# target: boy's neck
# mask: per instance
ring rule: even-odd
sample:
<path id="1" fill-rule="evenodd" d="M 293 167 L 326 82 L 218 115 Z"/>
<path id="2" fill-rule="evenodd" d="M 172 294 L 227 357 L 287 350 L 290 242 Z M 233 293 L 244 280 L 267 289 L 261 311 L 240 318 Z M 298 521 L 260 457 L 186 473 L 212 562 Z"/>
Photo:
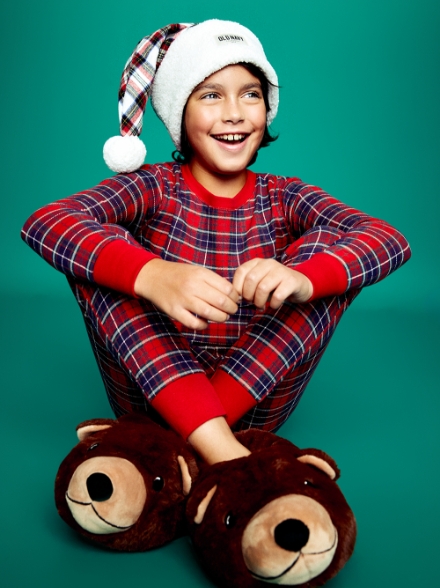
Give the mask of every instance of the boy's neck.
<path id="1" fill-rule="evenodd" d="M 242 189 L 246 183 L 247 175 L 247 170 L 245 169 L 233 174 L 218 174 L 210 173 L 199 165 L 198 165 L 197 161 L 190 161 L 189 166 L 190 170 L 194 178 L 207 190 L 212 194 L 219 197 L 232 198 L 236 196 Z"/>

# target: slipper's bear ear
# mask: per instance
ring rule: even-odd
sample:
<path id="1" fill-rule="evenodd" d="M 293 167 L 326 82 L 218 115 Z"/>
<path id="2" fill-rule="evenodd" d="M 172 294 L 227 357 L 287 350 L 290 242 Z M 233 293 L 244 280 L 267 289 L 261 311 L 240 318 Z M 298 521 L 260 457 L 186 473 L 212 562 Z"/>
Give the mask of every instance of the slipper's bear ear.
<path id="1" fill-rule="evenodd" d="M 324 472 L 335 482 L 340 476 L 340 471 L 335 461 L 327 454 L 321 450 L 312 448 L 306 449 L 301 449 L 286 439 L 279 437 L 272 433 L 255 429 L 252 429 L 236 433 L 236 438 L 252 452 L 267 449 L 271 449 L 275 452 L 280 451 L 295 457 L 303 463 L 306 463 Z"/>
<path id="2" fill-rule="evenodd" d="M 340 476 L 340 471 L 335 461 L 323 451 L 316 449 L 303 449 L 297 459 L 301 462 L 309 465 L 324 472 L 324 473 L 328 475 L 331 480 L 336 481 Z"/>
<path id="3" fill-rule="evenodd" d="M 203 523 L 203 519 L 210 502 L 214 495 L 217 489 L 217 485 L 214 485 L 206 494 L 204 498 L 200 502 L 197 507 L 197 511 L 194 518 L 194 523 L 199 524 Z"/>
<path id="4" fill-rule="evenodd" d="M 191 526 L 199 527 L 203 523 L 205 516 L 214 497 L 218 498 L 217 491 L 225 482 L 227 486 L 227 480 L 229 473 L 229 467 L 233 462 L 237 462 L 241 463 L 241 459 L 230 462 L 224 462 L 218 463 L 203 469 L 193 485 L 186 507 L 186 517 L 187 523 Z"/>
<path id="5" fill-rule="evenodd" d="M 81 422 L 76 428 L 77 436 L 80 442 L 97 432 L 110 428 L 114 425 L 115 421 L 111 419 L 95 419 Z"/>
<path id="6" fill-rule="evenodd" d="M 180 468 L 181 475 L 182 481 L 182 490 L 184 495 L 186 496 L 190 493 L 193 481 L 193 476 L 191 475 L 189 466 L 187 462 L 183 456 L 179 455 L 177 457 L 178 464 Z M 194 476 L 194 471 L 193 474 Z"/>

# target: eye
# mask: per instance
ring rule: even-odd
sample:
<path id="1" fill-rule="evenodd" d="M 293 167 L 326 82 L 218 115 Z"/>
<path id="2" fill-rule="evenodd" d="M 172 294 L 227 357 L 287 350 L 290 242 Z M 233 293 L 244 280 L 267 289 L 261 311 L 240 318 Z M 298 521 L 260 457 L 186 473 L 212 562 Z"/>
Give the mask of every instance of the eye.
<path id="1" fill-rule="evenodd" d="M 308 487 L 315 488 L 319 487 L 316 484 L 311 481 L 306 479 L 304 482 L 304 486 L 305 484 Z"/>
<path id="2" fill-rule="evenodd" d="M 224 520 L 224 523 L 227 528 L 232 528 L 236 523 L 236 518 L 231 511 L 226 516 Z"/>
<path id="3" fill-rule="evenodd" d="M 205 94 L 202 97 L 203 101 L 205 99 L 212 100 L 218 98 L 218 95 L 216 93 L 212 92 Z"/>
<path id="4" fill-rule="evenodd" d="M 90 451 L 96 449 L 99 445 L 99 443 L 95 443 L 91 445 L 87 450 L 88 451 Z"/>
<path id="5" fill-rule="evenodd" d="M 245 97 L 250 98 L 257 98 L 257 99 L 261 98 L 261 96 L 259 92 L 255 91 L 250 91 L 245 94 Z"/>
<path id="6" fill-rule="evenodd" d="M 164 481 L 162 477 L 158 476 L 153 480 L 153 486 L 152 484 L 153 490 L 158 492 L 162 490 L 164 486 Z"/>

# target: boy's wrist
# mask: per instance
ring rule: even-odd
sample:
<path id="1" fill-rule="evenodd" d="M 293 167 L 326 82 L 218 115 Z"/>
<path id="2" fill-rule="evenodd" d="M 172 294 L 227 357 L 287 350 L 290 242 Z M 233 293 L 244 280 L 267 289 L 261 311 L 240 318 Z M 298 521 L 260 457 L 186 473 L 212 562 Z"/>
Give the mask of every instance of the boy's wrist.
<path id="1" fill-rule="evenodd" d="M 348 277 L 343 263 L 335 257 L 323 252 L 314 254 L 311 258 L 292 267 L 296 271 L 302 274 L 308 278 L 312 286 L 313 291 L 309 301 L 332 295 L 338 295 L 342 294 L 347 290 L 348 284 Z"/>
<path id="2" fill-rule="evenodd" d="M 141 247 L 138 247 L 127 242 L 122 239 L 116 239 L 109 242 L 100 252 L 95 263 L 93 271 L 93 279 L 99 285 L 113 289 L 131 296 L 135 296 L 135 283 L 138 276 L 143 267 L 151 260 L 157 259 L 157 256 Z"/>
<path id="3" fill-rule="evenodd" d="M 149 286 L 156 284 L 156 280 L 160 273 L 159 266 L 164 266 L 167 262 L 158 257 L 150 258 L 140 269 L 133 284 L 133 291 L 136 296 L 147 299 L 151 298 L 148 293 Z"/>

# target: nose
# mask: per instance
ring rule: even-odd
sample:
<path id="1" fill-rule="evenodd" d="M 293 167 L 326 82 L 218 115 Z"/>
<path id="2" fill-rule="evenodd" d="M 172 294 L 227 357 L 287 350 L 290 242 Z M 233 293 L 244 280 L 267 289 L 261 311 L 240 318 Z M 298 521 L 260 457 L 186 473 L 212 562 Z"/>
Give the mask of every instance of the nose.
<path id="1" fill-rule="evenodd" d="M 297 519 L 286 519 L 275 527 L 274 536 L 275 542 L 282 548 L 288 551 L 298 552 L 307 544 L 309 537 L 309 529 L 303 522 Z"/>
<path id="2" fill-rule="evenodd" d="M 239 122 L 243 121 L 243 115 L 241 111 L 240 104 L 238 100 L 234 98 L 229 98 L 225 100 L 224 106 L 223 117 L 224 121 L 235 124 Z"/>
<path id="3" fill-rule="evenodd" d="M 90 498 L 94 501 L 99 502 L 103 502 L 109 500 L 113 493 L 113 486 L 111 481 L 109 477 L 102 473 L 93 473 L 88 477 L 86 482 L 87 488 Z"/>

